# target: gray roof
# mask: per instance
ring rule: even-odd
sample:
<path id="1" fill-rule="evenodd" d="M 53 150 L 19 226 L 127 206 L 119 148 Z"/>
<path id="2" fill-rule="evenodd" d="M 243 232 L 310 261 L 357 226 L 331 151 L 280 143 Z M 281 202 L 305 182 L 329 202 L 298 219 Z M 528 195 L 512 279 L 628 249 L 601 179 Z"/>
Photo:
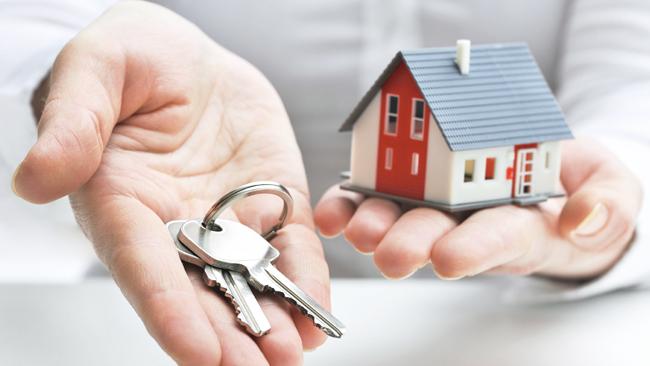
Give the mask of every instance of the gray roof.
<path id="1" fill-rule="evenodd" d="M 398 52 L 390 63 L 341 127 L 340 131 L 349 131 L 370 102 L 401 61 L 405 62 L 435 118 L 450 149 L 456 151 L 548 141 L 553 141 L 574 138 L 556 101 L 526 44 L 522 43 L 480 45 L 471 47 L 470 70 L 469 75 L 461 75 L 455 63 L 456 47 L 422 49 Z"/>

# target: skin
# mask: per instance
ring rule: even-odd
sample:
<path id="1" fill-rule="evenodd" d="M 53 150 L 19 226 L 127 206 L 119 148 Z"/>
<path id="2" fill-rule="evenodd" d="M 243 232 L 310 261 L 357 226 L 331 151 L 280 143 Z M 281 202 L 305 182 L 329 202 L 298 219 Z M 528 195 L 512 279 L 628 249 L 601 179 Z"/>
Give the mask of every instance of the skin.
<path id="1" fill-rule="evenodd" d="M 232 307 L 203 284 L 199 270 L 183 266 L 163 222 L 174 219 L 202 217 L 218 197 L 236 186 L 256 180 L 275 180 L 287 186 L 295 199 L 295 211 L 287 226 L 272 243 L 282 252 L 276 266 L 324 307 L 329 308 L 329 275 L 319 239 L 315 233 L 303 164 L 288 118 L 277 93 L 259 71 L 241 59 L 217 45 L 192 24 L 164 8 L 144 2 L 120 2 L 66 44 L 53 65 L 50 79 L 44 84 L 46 97 L 38 125 L 38 139 L 14 174 L 13 188 L 20 197 L 35 203 L 46 203 L 68 194 L 78 222 L 153 338 L 181 365 L 223 365 L 301 364 L 303 349 L 314 349 L 323 343 L 326 337 L 306 318 L 275 297 L 260 297 L 260 302 L 273 327 L 271 333 L 261 338 L 249 337 L 235 321 Z M 279 198 L 255 196 L 225 214 L 260 230 L 275 222 L 282 206 Z"/>
<path id="2" fill-rule="evenodd" d="M 594 141 L 579 139 L 563 143 L 560 180 L 567 194 L 567 198 L 553 199 L 534 207 L 503 206 L 485 209 L 471 214 L 464 220 L 430 208 L 415 208 L 404 212 L 395 202 L 374 198 L 367 198 L 332 187 L 321 199 L 315 210 L 315 221 L 322 234 L 329 237 L 343 234 L 358 251 L 373 255 L 376 266 L 387 278 L 396 279 L 407 277 L 420 268 L 430 263 L 440 278 L 451 280 L 484 273 L 527 275 L 534 274 L 567 280 L 589 280 L 606 272 L 622 255 L 633 237 L 635 221 L 640 209 L 642 194 L 640 182 L 613 154 Z"/>
<path id="3" fill-rule="evenodd" d="M 320 242 L 314 232 L 303 165 L 287 115 L 275 90 L 254 67 L 214 43 L 193 25 L 159 6 L 141 2 L 121 2 L 76 36 L 60 53 L 42 90 L 44 101 L 40 115 L 38 140 L 14 174 L 14 191 L 29 202 L 45 203 L 69 194 L 76 218 L 103 261 L 153 337 L 180 365 L 301 364 L 303 348 L 312 349 L 323 343 L 326 337 L 306 319 L 275 298 L 261 297 L 260 302 L 274 329 L 265 338 L 251 338 L 236 324 L 230 305 L 203 284 L 199 271 L 180 262 L 163 222 L 178 218 L 201 217 L 215 199 L 233 187 L 256 180 L 276 180 L 290 188 L 296 202 L 295 215 L 273 243 L 282 253 L 277 265 L 290 278 L 324 306 L 329 307 L 329 277 Z M 564 144 L 561 181 L 569 197 L 526 208 L 504 206 L 478 211 L 463 220 L 432 209 L 417 208 L 406 211 L 391 201 L 364 197 L 332 187 L 324 196 L 315 210 L 315 220 L 322 234 L 330 237 L 343 233 L 358 251 L 373 254 L 377 266 L 388 278 L 403 278 L 431 262 L 441 278 L 454 279 L 484 273 L 538 274 L 566 279 L 590 279 L 603 273 L 621 256 L 631 239 L 641 200 L 640 184 L 621 162 L 599 145 L 589 141 L 575 140 Z M 274 222 L 282 204 L 273 197 L 252 197 L 224 215 L 260 230 Z"/>

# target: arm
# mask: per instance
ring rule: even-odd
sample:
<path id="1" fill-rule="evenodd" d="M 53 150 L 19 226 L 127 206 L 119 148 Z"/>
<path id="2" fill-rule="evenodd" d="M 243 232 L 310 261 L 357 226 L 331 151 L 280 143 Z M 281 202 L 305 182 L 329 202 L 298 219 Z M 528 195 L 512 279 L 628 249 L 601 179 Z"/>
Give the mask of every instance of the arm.
<path id="1" fill-rule="evenodd" d="M 2 66 L 0 70 L 0 95 L 14 97 L 29 93 L 36 88 L 48 71 L 61 48 L 80 30 L 88 24 L 110 6 L 116 0 L 91 0 L 85 1 L 63 0 L 46 0 L 30 1 L 11 0 L 0 3 L 0 42 L 3 46 Z"/>
<path id="2" fill-rule="evenodd" d="M 47 85 L 45 77 L 52 65 L 56 56 L 66 43 L 80 30 L 105 10 L 115 0 L 90 0 L 86 1 L 66 0 L 34 0 L 30 1 L 6 0 L 0 2 L 0 70 L 0 105 L 7 118 L 5 131 L 0 137 L 0 156 L 7 164 L 7 170 L 16 169 L 36 135 L 35 111 L 30 106 L 32 101 L 42 104 L 43 91 Z M 11 176 L 11 171 L 4 173 Z"/>
<path id="3" fill-rule="evenodd" d="M 630 244 L 641 205 L 642 195 L 638 176 L 604 146 L 595 143 L 579 134 L 577 140 L 564 142 L 561 179 L 567 198 L 548 201 L 535 207 L 502 206 L 481 210 L 460 221 L 455 217 L 428 208 L 418 208 L 404 212 L 400 206 L 388 201 L 375 198 L 368 199 L 332 188 L 321 200 L 315 211 L 317 225 L 325 235 L 343 234 L 360 252 L 373 253 L 375 263 L 387 278 L 402 278 L 431 262 L 437 274 L 444 279 L 456 279 L 486 273 L 525 275 L 533 274 L 561 280 L 566 288 L 594 281 L 610 270 L 623 256 Z M 598 79 L 608 78 L 607 74 L 596 72 L 588 77 Z M 596 26 L 608 35 L 610 27 Z M 602 106 L 609 101 L 600 100 L 593 102 Z M 626 80 L 621 86 L 628 87 Z M 601 34 L 595 42 L 601 41 Z"/>
<path id="4" fill-rule="evenodd" d="M 203 283 L 200 271 L 183 267 L 164 223 L 169 220 L 202 216 L 215 199 L 233 187 L 256 180 L 275 180 L 290 188 L 294 201 L 294 215 L 273 242 L 283 255 L 276 264 L 287 276 L 326 307 L 329 302 L 328 270 L 318 238 L 314 233 L 306 180 L 300 154 L 287 114 L 275 90 L 256 68 L 215 43 L 191 23 L 168 10 L 148 2 L 124 1 L 112 7 L 79 33 L 60 51 L 52 67 L 47 95 L 38 125 L 38 138 L 16 170 L 14 181 L 16 194 L 28 201 L 41 204 L 69 194 L 75 217 L 103 261 L 153 337 L 179 364 L 300 364 L 303 348 L 313 349 L 324 342 L 324 336 L 306 317 L 265 296 L 258 298 L 274 329 L 270 334 L 254 340 L 236 324 L 230 306 Z M 228 215 L 256 228 L 276 218 L 277 200 L 260 198 L 256 204 L 236 206 Z"/>
<path id="5" fill-rule="evenodd" d="M 650 282 L 650 211 L 650 175 L 648 159 L 650 153 L 650 70 L 650 6 L 643 0 L 621 2 L 613 0 L 583 1 L 575 2 L 567 24 L 565 40 L 560 61 L 558 99 L 577 137 L 596 139 L 614 153 L 620 161 L 636 175 L 645 193 L 642 197 L 641 211 L 636 221 L 636 234 L 627 251 L 617 264 L 604 275 L 597 279 L 581 286 L 554 286 L 550 284 L 537 284 L 526 290 L 522 287 L 519 296 L 534 299 L 573 299 Z M 621 192 L 622 197 L 630 192 Z"/>

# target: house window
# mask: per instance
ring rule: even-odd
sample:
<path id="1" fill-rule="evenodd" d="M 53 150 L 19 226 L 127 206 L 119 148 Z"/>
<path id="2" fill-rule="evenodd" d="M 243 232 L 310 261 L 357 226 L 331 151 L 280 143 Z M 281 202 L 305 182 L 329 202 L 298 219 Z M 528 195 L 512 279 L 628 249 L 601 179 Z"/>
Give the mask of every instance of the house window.
<path id="1" fill-rule="evenodd" d="M 464 180 L 464 182 L 472 182 L 474 179 L 474 174 L 475 160 L 471 159 L 465 161 Z"/>
<path id="2" fill-rule="evenodd" d="M 397 95 L 387 94 L 387 108 L 385 128 L 385 134 L 394 135 L 398 134 L 397 133 L 398 109 L 399 102 L 399 98 Z"/>
<path id="3" fill-rule="evenodd" d="M 393 149 L 391 148 L 386 148 L 385 153 L 385 170 L 390 170 L 392 169 L 393 159 Z"/>
<path id="4" fill-rule="evenodd" d="M 424 126 L 424 101 L 421 99 L 414 98 L 412 108 L 411 130 L 410 137 L 415 140 L 423 140 Z"/>
<path id="5" fill-rule="evenodd" d="M 492 157 L 488 157 L 487 159 L 486 157 L 485 170 L 485 180 L 493 180 L 495 177 L 495 172 L 496 158 Z"/>
<path id="6" fill-rule="evenodd" d="M 412 154 L 411 167 L 411 175 L 417 176 L 419 172 L 419 155 L 418 153 L 414 153 Z"/>

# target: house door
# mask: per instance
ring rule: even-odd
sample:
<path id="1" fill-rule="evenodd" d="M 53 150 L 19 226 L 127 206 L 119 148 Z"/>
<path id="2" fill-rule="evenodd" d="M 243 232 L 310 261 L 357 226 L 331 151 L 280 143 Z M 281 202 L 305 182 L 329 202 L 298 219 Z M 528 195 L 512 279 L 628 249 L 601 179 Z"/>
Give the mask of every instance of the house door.
<path id="1" fill-rule="evenodd" d="M 533 189 L 533 165 L 536 149 L 532 148 L 524 148 L 522 149 L 517 149 L 516 158 L 516 173 L 514 179 L 515 186 L 514 189 L 514 197 L 523 197 L 532 195 Z"/>

